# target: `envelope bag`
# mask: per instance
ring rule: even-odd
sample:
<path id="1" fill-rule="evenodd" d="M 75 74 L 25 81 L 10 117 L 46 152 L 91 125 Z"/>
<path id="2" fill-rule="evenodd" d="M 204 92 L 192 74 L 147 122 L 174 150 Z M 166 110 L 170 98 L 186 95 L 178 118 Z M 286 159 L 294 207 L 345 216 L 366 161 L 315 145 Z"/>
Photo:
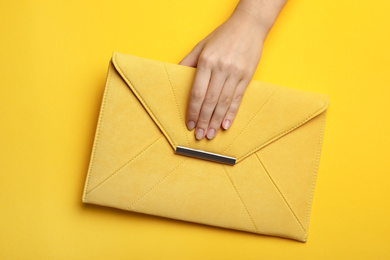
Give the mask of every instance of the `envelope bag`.
<path id="1" fill-rule="evenodd" d="M 214 139 L 195 140 L 194 131 L 188 131 L 185 124 L 186 110 L 196 69 L 189 67 L 114 52 L 110 62 L 83 196 L 83 202 L 192 222 L 267 235 L 283 237 L 305 242 L 307 238 L 312 201 L 321 152 L 326 113 L 329 102 L 328 95 L 288 88 L 253 80 L 248 86 L 236 117 L 229 130 L 220 130 Z"/>

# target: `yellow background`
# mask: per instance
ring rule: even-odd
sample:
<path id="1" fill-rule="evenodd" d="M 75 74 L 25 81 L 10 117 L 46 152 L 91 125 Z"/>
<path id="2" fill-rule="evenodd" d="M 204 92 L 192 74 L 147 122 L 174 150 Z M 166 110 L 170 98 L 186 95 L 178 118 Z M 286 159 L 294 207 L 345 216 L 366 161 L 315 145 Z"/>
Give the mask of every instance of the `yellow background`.
<path id="1" fill-rule="evenodd" d="M 331 1 L 289 0 L 265 42 L 262 58 L 254 78 L 279 85 L 330 94 L 331 102 L 328 112 L 321 160 L 313 204 L 308 240 L 306 244 L 290 240 L 221 229 L 90 205 L 82 205 L 81 198 L 109 61 L 113 51 L 121 52 L 158 60 L 177 63 L 204 37 L 228 17 L 238 1 L 214 0 L 185 1 L 181 0 L 51 1 L 12 1 L 0 0 L 0 248 L 0 259 L 390 259 L 390 87 L 390 1 L 335 0 Z"/>

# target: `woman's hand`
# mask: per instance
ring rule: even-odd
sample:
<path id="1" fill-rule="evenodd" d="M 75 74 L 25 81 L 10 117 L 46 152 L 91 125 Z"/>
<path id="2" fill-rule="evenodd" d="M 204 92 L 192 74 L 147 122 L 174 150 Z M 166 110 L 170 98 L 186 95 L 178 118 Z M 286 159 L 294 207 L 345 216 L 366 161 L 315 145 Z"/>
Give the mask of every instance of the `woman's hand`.
<path id="1" fill-rule="evenodd" d="M 258 19 L 256 13 L 252 12 L 247 8 L 241 8 L 239 4 L 229 19 L 222 24 L 196 45 L 193 49 L 179 64 L 198 68 L 193 84 L 186 116 L 186 123 L 189 130 L 196 128 L 195 133 L 196 139 L 200 140 L 206 136 L 209 139 L 214 138 L 221 126 L 226 130 L 231 126 L 238 111 L 243 96 L 247 86 L 252 78 L 260 59 L 263 43 L 270 28 L 269 23 L 264 23 L 262 19 Z"/>

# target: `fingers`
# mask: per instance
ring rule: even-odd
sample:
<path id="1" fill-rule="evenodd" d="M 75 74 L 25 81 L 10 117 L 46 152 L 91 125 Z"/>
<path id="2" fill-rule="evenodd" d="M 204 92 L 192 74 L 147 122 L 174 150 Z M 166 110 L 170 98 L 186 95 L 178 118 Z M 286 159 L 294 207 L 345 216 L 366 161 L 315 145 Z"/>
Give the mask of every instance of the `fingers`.
<path id="1" fill-rule="evenodd" d="M 248 82 L 246 80 L 242 80 L 238 75 L 230 74 L 231 76 L 227 77 L 227 74 L 217 70 L 212 71 L 208 69 L 204 69 L 200 68 L 196 74 L 191 94 L 189 107 L 187 111 L 187 126 L 190 131 L 195 128 L 195 137 L 199 140 L 205 137 L 212 139 L 216 136 L 221 126 L 226 130 L 230 127 L 237 113 Z"/>
<path id="2" fill-rule="evenodd" d="M 211 74 L 211 70 L 206 67 L 199 67 L 196 73 L 191 92 L 189 103 L 187 110 L 186 120 L 187 122 L 187 127 L 190 131 L 195 128 L 197 123 L 202 104 L 206 95 L 210 80 Z M 204 133 L 199 132 L 200 136 L 204 136 Z"/>
<path id="3" fill-rule="evenodd" d="M 248 82 L 246 78 L 245 72 L 236 65 L 232 66 L 228 65 L 220 66 L 214 66 L 211 58 L 203 60 L 201 55 L 197 72 L 195 76 L 186 117 L 187 127 L 191 132 L 195 127 L 195 135 L 196 139 L 200 140 L 206 136 L 209 140 L 215 137 L 221 126 L 226 130 L 230 127 L 237 113 Z"/>
<path id="4" fill-rule="evenodd" d="M 225 83 L 227 76 L 226 74 L 219 71 L 211 71 L 210 83 L 205 96 L 203 102 L 199 108 L 197 106 L 198 112 L 199 110 L 199 115 L 196 128 L 195 135 L 198 140 L 202 139 L 206 134 L 208 130 L 210 121 L 219 100 L 220 95 Z M 210 130 L 212 134 L 216 132 L 219 127 L 216 129 Z"/>
<path id="5" fill-rule="evenodd" d="M 250 83 L 246 80 L 241 80 L 238 84 L 237 86 L 229 107 L 223 119 L 222 124 L 222 128 L 226 130 L 229 129 L 235 118 L 237 114 L 240 105 L 247 86 Z"/>
<path id="6" fill-rule="evenodd" d="M 190 67 L 197 67 L 198 60 L 200 55 L 202 51 L 204 46 L 204 42 L 202 41 L 201 41 L 192 49 L 190 53 L 185 56 L 182 61 L 179 62 L 179 65 L 189 66 Z"/>
<path id="7" fill-rule="evenodd" d="M 234 95 L 238 81 L 239 80 L 235 77 L 229 76 L 226 81 L 220 95 L 213 114 L 209 124 L 206 136 L 209 140 L 215 137 L 217 133 L 221 126 L 223 120 L 228 110 Z"/>

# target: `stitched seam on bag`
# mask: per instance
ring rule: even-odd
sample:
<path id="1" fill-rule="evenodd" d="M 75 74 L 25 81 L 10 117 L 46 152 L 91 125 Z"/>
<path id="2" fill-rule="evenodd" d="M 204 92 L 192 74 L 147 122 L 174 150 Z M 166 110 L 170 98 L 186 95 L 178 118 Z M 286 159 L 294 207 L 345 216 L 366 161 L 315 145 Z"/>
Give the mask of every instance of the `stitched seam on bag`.
<path id="1" fill-rule="evenodd" d="M 273 179 L 263 163 L 260 158 L 258 154 L 256 153 L 255 152 L 256 157 L 263 168 L 267 174 L 267 175 L 273 184 L 274 186 L 277 190 L 280 196 L 281 196 L 285 203 L 288 207 L 290 211 L 294 216 L 296 220 L 305 233 L 306 233 L 306 230 L 300 221 L 290 205 L 285 197 Z"/>
<path id="2" fill-rule="evenodd" d="M 88 194 L 95 190 L 99 187 L 104 183 L 110 179 L 115 175 L 121 170 L 128 165 L 138 157 L 146 151 L 160 139 L 163 137 L 162 134 L 161 136 L 156 139 L 156 140 L 151 143 L 146 147 L 134 156 L 110 175 L 107 177 L 101 182 L 89 191 L 86 193 Z"/>
<path id="3" fill-rule="evenodd" d="M 174 172 L 188 160 L 190 158 L 185 158 L 185 159 L 169 172 L 161 179 L 157 182 L 149 189 L 142 195 L 135 200 L 127 209 L 128 210 L 130 210 L 135 207 L 135 205 L 141 201 L 144 198 L 159 185 L 166 179 L 170 176 L 171 176 L 173 172 Z"/>
<path id="4" fill-rule="evenodd" d="M 275 89 L 275 90 L 268 98 L 260 108 L 254 115 L 247 124 L 243 127 L 239 133 L 232 141 L 223 152 L 224 155 L 225 153 L 238 138 L 250 124 L 254 119 L 262 110 L 275 94 L 276 93 L 278 89 Z"/>
<path id="5" fill-rule="evenodd" d="M 226 169 L 225 170 L 225 166 L 221 165 L 225 172 L 225 173 L 229 180 L 239 199 L 247 214 L 254 228 L 257 233 L 259 232 L 252 217 L 249 212 L 242 198 L 234 184 Z"/>
<path id="6" fill-rule="evenodd" d="M 177 100 L 170 77 L 166 67 L 165 63 L 163 63 L 166 74 L 171 88 L 172 93 L 174 97 L 175 102 L 177 109 L 181 122 L 182 126 L 184 131 L 183 132 L 185 135 L 188 147 L 189 145 L 190 147 L 189 140 L 187 134 L 187 130 L 182 123 L 184 122 L 179 106 Z"/>
<path id="7" fill-rule="evenodd" d="M 115 67 L 116 69 L 125 81 L 128 84 L 132 91 L 136 96 L 141 103 L 158 126 L 159 128 L 166 137 L 168 141 L 173 148 L 174 149 L 176 149 L 176 145 L 173 140 L 164 128 L 160 122 L 157 118 L 153 113 L 139 92 L 137 92 L 134 86 L 131 82 L 126 76 L 121 69 L 117 63 L 116 59 L 116 55 L 114 53 L 113 57 L 113 61 L 116 65 Z"/>
<path id="8" fill-rule="evenodd" d="M 85 200 L 88 193 L 89 193 L 88 189 L 90 184 L 91 173 L 93 172 L 95 158 L 97 146 L 98 144 L 100 129 L 103 118 L 105 105 L 106 104 L 106 100 L 111 82 L 112 75 L 111 68 L 111 63 L 108 70 L 108 77 L 105 91 L 102 99 L 101 110 L 99 114 L 99 117 L 96 131 L 96 135 L 92 151 L 92 157 L 91 164 L 88 171 L 87 176 L 86 184 L 83 197 L 83 200 Z"/>
<path id="9" fill-rule="evenodd" d="M 316 173 L 318 172 L 321 150 L 323 139 L 325 125 L 325 121 L 326 115 L 324 114 L 323 116 L 320 136 L 319 138 L 319 142 L 317 150 L 317 154 L 314 168 L 314 172 L 312 178 L 313 179 L 312 182 L 311 192 L 309 202 L 308 212 L 307 217 L 307 222 L 306 224 L 308 229 L 309 227 L 310 215 L 312 206 L 314 191 L 317 175 Z M 308 232 L 307 234 L 306 232 L 305 241 L 307 238 Z"/>
<path id="10" fill-rule="evenodd" d="M 237 159 L 236 163 L 240 162 L 241 161 L 251 154 L 257 150 L 258 150 L 271 143 L 280 137 L 294 130 L 307 122 L 323 112 L 324 108 L 326 108 L 327 104 L 326 102 L 325 105 L 320 109 L 316 112 L 314 113 L 306 119 L 302 121 L 296 125 L 285 131 L 270 139 L 264 143 L 253 149 L 249 152 L 247 153 L 243 156 L 238 159 Z"/>

